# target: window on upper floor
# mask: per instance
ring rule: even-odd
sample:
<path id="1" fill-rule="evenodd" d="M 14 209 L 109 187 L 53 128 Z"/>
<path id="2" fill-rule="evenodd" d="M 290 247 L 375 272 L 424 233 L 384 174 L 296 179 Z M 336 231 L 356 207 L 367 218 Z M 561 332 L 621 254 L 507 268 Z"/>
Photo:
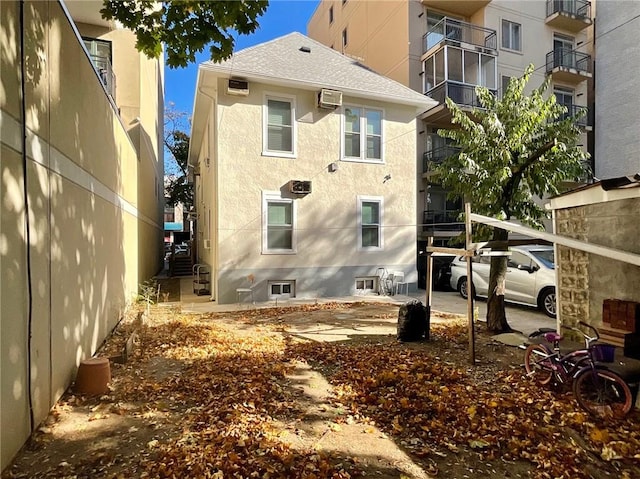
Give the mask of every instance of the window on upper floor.
<path id="1" fill-rule="evenodd" d="M 295 223 L 296 215 L 295 202 L 289 198 L 283 198 L 279 192 L 263 192 L 263 199 L 262 243 L 262 250 L 263 254 L 290 254 L 296 252 L 296 246 Z"/>
<path id="2" fill-rule="evenodd" d="M 342 133 L 342 159 L 353 161 L 379 162 L 383 162 L 383 111 L 378 109 L 374 109 L 357 106 L 345 106 L 343 110 Z"/>
<path id="3" fill-rule="evenodd" d="M 263 155 L 267 156 L 296 157 L 296 152 L 295 100 L 293 97 L 281 96 L 277 96 L 266 94 L 265 103 L 263 109 Z"/>
<path id="4" fill-rule="evenodd" d="M 342 44 L 343 48 L 346 47 L 348 42 L 348 37 L 347 30 L 345 27 L 342 32 Z"/>
<path id="5" fill-rule="evenodd" d="M 502 19 L 502 48 L 517 51 L 522 51 L 521 38 L 521 25 L 517 23 Z"/>
<path id="6" fill-rule="evenodd" d="M 334 20 L 334 12 L 333 7 L 332 5 L 329 9 L 329 23 L 332 24 Z"/>
<path id="7" fill-rule="evenodd" d="M 88 37 L 83 37 L 83 42 L 93 64 L 99 75 L 102 82 L 112 97 L 115 97 L 116 80 L 112 66 L 112 42 Z"/>
<path id="8" fill-rule="evenodd" d="M 512 76 L 502 75 L 501 78 L 501 87 L 500 96 L 503 97 L 508 88 Z"/>
<path id="9" fill-rule="evenodd" d="M 358 196 L 358 209 L 357 213 L 358 219 L 358 250 L 383 250 L 383 197 Z"/>

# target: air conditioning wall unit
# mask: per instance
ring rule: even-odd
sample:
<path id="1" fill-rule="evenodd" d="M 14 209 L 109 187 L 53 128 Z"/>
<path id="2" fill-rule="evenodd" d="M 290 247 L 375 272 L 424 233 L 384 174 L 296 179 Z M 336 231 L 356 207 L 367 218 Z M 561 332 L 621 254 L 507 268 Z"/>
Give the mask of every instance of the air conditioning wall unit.
<path id="1" fill-rule="evenodd" d="M 227 95 L 244 96 L 249 96 L 249 84 L 247 80 L 230 78 L 228 81 L 227 90 Z"/>
<path id="2" fill-rule="evenodd" d="M 311 181 L 291 180 L 289 183 L 289 191 L 294 194 L 310 194 L 312 190 L 312 185 Z"/>
<path id="3" fill-rule="evenodd" d="M 342 92 L 340 91 L 328 89 L 322 89 L 318 94 L 318 106 L 321 108 L 330 109 L 334 109 L 342 105 Z"/>
<path id="4" fill-rule="evenodd" d="M 204 239 L 203 241 L 203 245 L 204 249 L 210 250 L 209 249 L 211 248 L 211 244 L 210 239 Z"/>

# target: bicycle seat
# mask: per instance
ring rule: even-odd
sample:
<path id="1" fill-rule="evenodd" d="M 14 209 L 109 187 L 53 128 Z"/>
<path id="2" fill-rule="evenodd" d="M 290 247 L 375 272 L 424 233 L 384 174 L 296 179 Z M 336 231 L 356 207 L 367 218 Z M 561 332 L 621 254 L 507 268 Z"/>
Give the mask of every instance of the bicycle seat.
<path id="1" fill-rule="evenodd" d="M 551 343 L 553 343 L 557 341 L 561 341 L 564 337 L 556 332 L 545 332 L 543 336 L 545 340 Z"/>

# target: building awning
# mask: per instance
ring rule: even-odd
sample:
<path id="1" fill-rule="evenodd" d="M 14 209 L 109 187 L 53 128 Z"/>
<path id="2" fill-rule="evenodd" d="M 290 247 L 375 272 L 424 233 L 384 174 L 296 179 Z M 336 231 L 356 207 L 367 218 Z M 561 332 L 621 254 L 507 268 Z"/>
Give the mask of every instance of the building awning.
<path id="1" fill-rule="evenodd" d="M 173 222 L 165 222 L 164 225 L 164 230 L 167 231 L 183 231 L 183 223 Z"/>

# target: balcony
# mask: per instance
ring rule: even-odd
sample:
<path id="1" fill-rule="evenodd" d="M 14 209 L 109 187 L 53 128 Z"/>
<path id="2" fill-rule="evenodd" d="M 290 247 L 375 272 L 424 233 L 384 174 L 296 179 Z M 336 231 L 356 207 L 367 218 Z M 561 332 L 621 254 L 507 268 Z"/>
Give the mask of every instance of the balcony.
<path id="1" fill-rule="evenodd" d="M 460 151 L 460 148 L 449 145 L 444 145 L 424 152 L 423 157 L 423 176 L 433 176 L 435 167 L 443 162 L 446 158 L 457 155 Z"/>
<path id="2" fill-rule="evenodd" d="M 588 107 L 584 106 L 572 105 L 564 105 L 568 109 L 567 113 L 564 113 L 559 119 L 560 122 L 570 117 L 574 117 L 580 113 L 580 112 L 585 111 L 585 115 L 580 118 L 576 120 L 576 126 L 587 131 L 591 131 L 593 126 Z"/>
<path id="3" fill-rule="evenodd" d="M 483 108 L 479 101 L 475 91 L 476 85 L 463 84 L 451 81 L 445 81 L 439 85 L 424 94 L 439 102 L 438 105 L 432 108 L 423 114 L 421 119 L 426 120 L 435 125 L 449 125 L 451 118 L 451 113 L 445 103 L 445 98 L 449 98 L 461 108 L 468 110 L 476 108 Z M 497 89 L 490 89 L 491 93 L 497 95 Z"/>
<path id="4" fill-rule="evenodd" d="M 547 16 L 545 22 L 549 26 L 569 31 L 576 33 L 591 25 L 593 22 L 591 14 L 591 2 L 586 0 L 547 0 Z"/>
<path id="5" fill-rule="evenodd" d="M 592 77 L 592 59 L 588 54 L 565 48 L 559 48 L 547 53 L 546 58 L 546 73 L 552 75 L 554 80 L 559 81 L 578 83 Z"/>
<path id="6" fill-rule="evenodd" d="M 109 59 L 105 57 L 96 55 L 90 55 L 93 64 L 101 80 L 110 96 L 115 100 L 116 96 L 116 77 L 113 71 L 111 63 Z"/>
<path id="7" fill-rule="evenodd" d="M 423 232 L 435 236 L 453 236 L 465 230 L 465 224 L 458 219 L 460 211 L 444 210 L 427 210 L 423 212 Z"/>
<path id="8" fill-rule="evenodd" d="M 446 43 L 460 46 L 466 44 L 467 48 L 480 47 L 495 51 L 497 48 L 497 35 L 495 30 L 481 27 L 476 25 L 445 17 L 427 32 L 423 37 L 423 54 L 425 54 L 435 47 Z"/>
<path id="9" fill-rule="evenodd" d="M 491 0 L 422 0 L 423 5 L 445 12 L 467 17 L 474 14 L 488 5 Z"/>

